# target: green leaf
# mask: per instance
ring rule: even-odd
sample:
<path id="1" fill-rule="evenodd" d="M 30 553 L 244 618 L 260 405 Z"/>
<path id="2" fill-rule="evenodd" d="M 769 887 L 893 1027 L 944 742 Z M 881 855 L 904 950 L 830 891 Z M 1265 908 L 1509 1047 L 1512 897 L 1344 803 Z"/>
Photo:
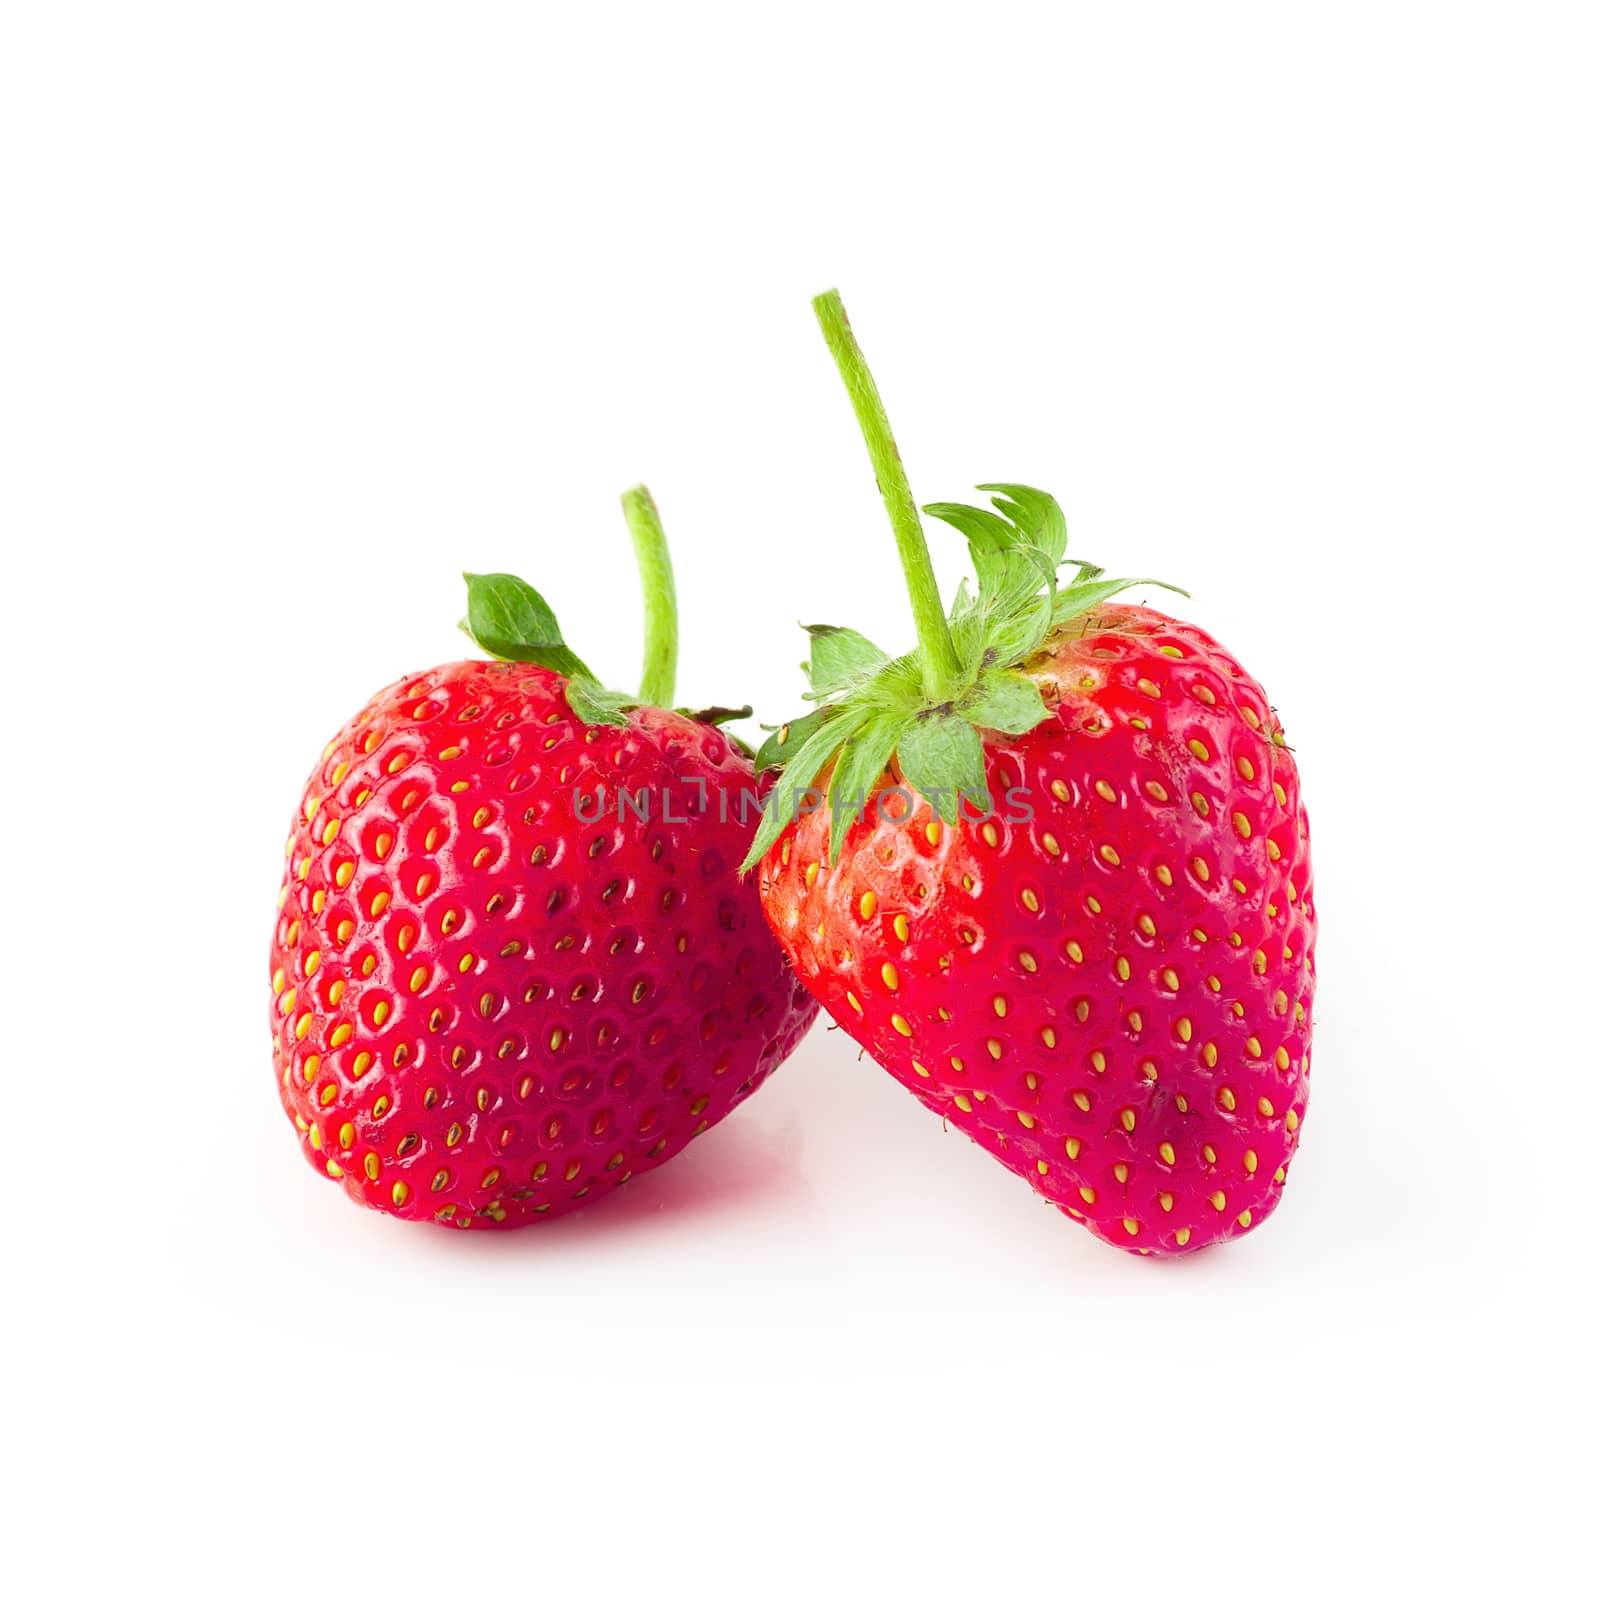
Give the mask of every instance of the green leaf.
<path id="1" fill-rule="evenodd" d="M 991 671 L 982 676 L 972 692 L 959 707 L 960 714 L 972 725 L 1015 736 L 1029 731 L 1049 716 L 1036 683 L 1024 676 L 1006 671 Z"/>
<path id="2" fill-rule="evenodd" d="M 825 718 L 791 758 L 764 804 L 762 819 L 750 848 L 739 869 L 741 873 L 748 872 L 768 850 L 783 830 L 796 816 L 800 799 L 811 785 L 811 781 L 868 714 L 860 708 L 853 708 Z"/>
<path id="3" fill-rule="evenodd" d="M 523 580 L 507 573 L 481 574 L 464 573 L 468 594 L 468 613 L 461 626 L 480 647 L 497 659 L 532 662 L 571 677 L 593 678 L 593 674 L 565 644 L 554 613 L 541 595 Z"/>
<path id="4" fill-rule="evenodd" d="M 850 823 L 863 811 L 873 790 L 910 719 L 892 711 L 873 716 L 849 739 L 835 767 L 828 793 L 829 864 L 836 864 Z"/>
<path id="5" fill-rule="evenodd" d="M 986 809 L 992 807 L 985 777 L 982 742 L 976 730 L 961 717 L 949 712 L 931 711 L 913 719 L 898 743 L 898 760 L 905 778 L 932 803 L 947 823 L 958 820 L 960 799 L 963 794 Z"/>
<path id="6" fill-rule="evenodd" d="M 782 724 L 763 743 L 755 758 L 755 769 L 758 774 L 767 768 L 782 766 L 801 750 L 828 718 L 837 713 L 837 708 L 829 706 Z"/>
<path id="7" fill-rule="evenodd" d="M 819 699 L 849 687 L 869 676 L 890 660 L 885 653 L 855 630 L 829 625 L 809 625 L 806 629 L 812 640 L 809 664 L 805 667 L 811 682 L 811 693 L 806 698 Z"/>
<path id="8" fill-rule="evenodd" d="M 566 687 L 566 696 L 569 707 L 582 722 L 589 725 L 607 724 L 625 726 L 629 720 L 623 712 L 638 706 L 639 702 L 636 696 L 621 694 L 605 689 L 588 675 L 570 677 Z"/>
<path id="9" fill-rule="evenodd" d="M 1155 579 L 1145 578 L 1129 578 L 1073 584 L 1057 593 L 1052 624 L 1058 625 L 1093 608 L 1126 589 L 1142 584 L 1151 584 L 1188 597 L 1188 591 Z"/>

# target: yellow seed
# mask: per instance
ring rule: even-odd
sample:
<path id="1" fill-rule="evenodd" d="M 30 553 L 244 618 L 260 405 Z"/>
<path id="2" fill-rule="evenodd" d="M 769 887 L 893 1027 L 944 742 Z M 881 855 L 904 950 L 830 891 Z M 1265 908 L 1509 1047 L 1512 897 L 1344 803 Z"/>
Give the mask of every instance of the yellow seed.
<path id="1" fill-rule="evenodd" d="M 1038 963 L 1030 952 L 1024 951 L 1019 953 L 1018 958 L 1019 965 L 1027 972 L 1034 973 L 1038 971 Z"/>
<path id="2" fill-rule="evenodd" d="M 1187 741 L 1187 746 L 1191 754 L 1199 761 L 1208 762 L 1211 758 L 1210 751 L 1204 743 L 1197 738 L 1192 738 Z"/>
<path id="3" fill-rule="evenodd" d="M 999 839 L 998 830 L 993 822 L 986 822 L 980 831 L 983 841 L 992 848 L 998 845 Z"/>
<path id="4" fill-rule="evenodd" d="M 1072 1099 L 1075 1106 L 1082 1112 L 1088 1112 L 1091 1107 L 1090 1097 L 1083 1091 L 1073 1091 Z"/>
<path id="5" fill-rule="evenodd" d="M 1131 967 L 1126 957 L 1119 956 L 1114 964 L 1117 977 L 1122 981 L 1127 981 L 1131 974 Z"/>
<path id="6" fill-rule="evenodd" d="M 1130 1108 L 1124 1108 L 1119 1115 L 1119 1119 L 1124 1130 L 1128 1132 L 1133 1132 L 1136 1122 L 1136 1113 Z"/>
<path id="7" fill-rule="evenodd" d="M 369 1181 L 377 1181 L 381 1172 L 381 1163 L 379 1157 L 374 1153 L 368 1152 L 362 1161 L 365 1174 Z"/>
<path id="8" fill-rule="evenodd" d="M 904 1016 L 895 1012 L 891 1017 L 892 1026 L 904 1036 L 910 1037 L 912 1031 L 911 1026 Z"/>
<path id="9" fill-rule="evenodd" d="M 1179 987 L 1179 980 L 1175 970 L 1166 967 L 1161 974 L 1163 985 L 1170 991 L 1176 992 Z"/>
<path id="10" fill-rule="evenodd" d="M 1285 1115 L 1285 1129 L 1292 1134 L 1297 1131 L 1299 1124 L 1299 1119 L 1297 1113 L 1291 1108 Z"/>
<path id="11" fill-rule="evenodd" d="M 1080 1196 L 1085 1204 L 1091 1206 L 1095 1204 L 1097 1199 L 1097 1193 L 1092 1187 L 1084 1186 L 1080 1186 L 1079 1191 Z"/>
<path id="12" fill-rule="evenodd" d="M 1255 767 L 1247 755 L 1240 755 L 1236 760 L 1236 769 L 1241 777 L 1247 782 L 1255 780 Z"/>
<path id="13" fill-rule="evenodd" d="M 1117 1182 L 1124 1185 L 1128 1182 L 1129 1168 L 1125 1162 L 1118 1162 L 1113 1165 L 1113 1174 Z"/>
<path id="14" fill-rule="evenodd" d="M 1239 1214 L 1237 1221 L 1241 1227 L 1247 1228 L 1251 1225 L 1252 1217 L 1251 1211 L 1247 1208 Z"/>
<path id="15" fill-rule="evenodd" d="M 1276 1114 L 1272 1102 L 1265 1096 L 1258 1099 L 1257 1108 L 1258 1113 L 1264 1118 L 1270 1119 Z"/>
<path id="16" fill-rule="evenodd" d="M 306 1012 L 301 1015 L 295 1027 L 295 1035 L 297 1039 L 304 1039 L 310 1030 L 313 1019 L 310 1013 Z"/>
<path id="17" fill-rule="evenodd" d="M 1210 1202 L 1214 1209 L 1220 1212 L 1226 1208 L 1226 1197 L 1224 1192 L 1219 1190 L 1213 1193 L 1210 1197 Z"/>
<path id="18" fill-rule="evenodd" d="M 1158 1155 L 1163 1162 L 1169 1165 L 1175 1164 L 1175 1149 L 1171 1143 L 1164 1141 L 1158 1147 Z"/>
<path id="19" fill-rule="evenodd" d="M 1164 864 L 1159 864 L 1154 870 L 1154 876 L 1164 886 L 1171 886 L 1173 882 L 1173 876 L 1169 867 Z"/>
<path id="20" fill-rule="evenodd" d="M 996 1038 L 990 1038 L 987 1042 L 987 1049 L 992 1058 L 997 1060 L 1001 1057 L 1003 1049 L 1002 1042 Z"/>
<path id="21" fill-rule="evenodd" d="M 860 1001 L 853 991 L 847 991 L 847 1001 L 858 1014 L 862 1013 L 863 1009 Z"/>
<path id="22" fill-rule="evenodd" d="M 1279 1070 L 1288 1071 L 1291 1064 L 1290 1058 L 1286 1047 L 1280 1045 L 1275 1052 L 1274 1058 L 1275 1064 Z"/>
<path id="23" fill-rule="evenodd" d="M 885 985 L 891 992 L 897 991 L 900 985 L 899 978 L 896 968 L 891 963 L 884 963 L 881 970 L 882 979 Z"/>
<path id="24" fill-rule="evenodd" d="M 1074 1138 L 1067 1138 L 1065 1142 L 1065 1150 L 1069 1159 L 1076 1160 L 1081 1152 L 1081 1140 Z"/>
<path id="25" fill-rule="evenodd" d="M 1065 947 L 1066 953 L 1071 961 L 1075 963 L 1081 963 L 1084 959 L 1084 954 L 1081 944 L 1075 940 L 1069 940 Z"/>
<path id="26" fill-rule="evenodd" d="M 1035 1125 L 1035 1119 L 1032 1114 L 1025 1111 L 1019 1111 L 1017 1115 L 1019 1123 L 1026 1129 L 1032 1130 Z"/>
<path id="27" fill-rule="evenodd" d="M 1099 849 L 1099 855 L 1107 864 L 1118 867 L 1121 863 L 1120 856 L 1113 846 L 1104 843 Z"/>
<path id="28" fill-rule="evenodd" d="M 1245 1171 L 1252 1174 L 1256 1172 L 1258 1167 L 1258 1158 L 1254 1150 L 1246 1150 L 1243 1159 L 1243 1166 Z"/>
<path id="29" fill-rule="evenodd" d="M 949 1059 L 952 1070 L 959 1072 L 964 1071 L 964 1064 L 960 1057 L 952 1055 Z"/>
<path id="30" fill-rule="evenodd" d="M 1186 1245 L 1191 1235 L 1190 1229 L 1186 1227 L 1178 1229 L 1174 1236 L 1176 1244 L 1180 1246 Z"/>
<path id="31" fill-rule="evenodd" d="M 902 913 L 895 916 L 892 926 L 896 937 L 904 943 L 909 937 L 909 923 L 906 915 Z"/>
<path id="32" fill-rule="evenodd" d="M 1131 1235 L 1136 1235 L 1139 1231 L 1140 1225 L 1138 1221 L 1134 1219 L 1128 1218 L 1123 1220 L 1123 1225 L 1126 1231 Z"/>
<path id="33" fill-rule="evenodd" d="M 1047 1025 L 1041 1028 L 1040 1036 L 1045 1047 L 1053 1049 L 1056 1044 L 1057 1037 L 1054 1028 Z"/>
<path id="34" fill-rule="evenodd" d="M 993 1000 L 993 1008 L 996 1015 L 1003 1018 L 1007 1013 L 1007 1002 L 1004 996 L 995 996 Z"/>
<path id="35" fill-rule="evenodd" d="M 938 845 L 941 833 L 941 825 L 935 820 L 926 825 L 925 832 L 926 839 L 930 845 Z"/>
<path id="36" fill-rule="evenodd" d="M 1025 908 L 1031 912 L 1037 913 L 1040 907 L 1039 899 L 1032 889 L 1024 889 L 1020 897 Z"/>
<path id="37" fill-rule="evenodd" d="M 1191 1042 L 1192 1034 L 1192 1023 L 1188 1017 L 1178 1019 L 1175 1025 L 1175 1031 L 1180 1040 L 1185 1043 Z"/>
<path id="38" fill-rule="evenodd" d="M 814 885 L 819 872 L 819 863 L 813 862 L 807 865 L 804 876 L 805 883 L 808 888 Z"/>
<path id="39" fill-rule="evenodd" d="M 356 1134 L 353 1124 L 346 1122 L 340 1128 L 338 1138 L 341 1148 L 348 1150 L 354 1146 Z"/>
<path id="40" fill-rule="evenodd" d="M 387 909 L 392 896 L 386 891 L 381 890 L 373 895 L 370 906 L 370 915 L 374 917 L 379 916 Z"/>
<path id="41" fill-rule="evenodd" d="M 966 1113 L 970 1113 L 973 1108 L 971 1103 L 965 1094 L 957 1094 L 954 1098 L 954 1102 L 957 1108 Z"/>
<path id="42" fill-rule="evenodd" d="M 1103 1051 L 1096 1049 L 1090 1052 L 1089 1058 L 1092 1069 L 1098 1074 L 1103 1074 L 1107 1068 L 1107 1059 Z"/>
<path id="43" fill-rule="evenodd" d="M 1042 1176 L 1048 1174 L 1049 1170 L 1048 1164 L 1041 1159 L 1036 1162 L 1037 1172 Z"/>
<path id="44" fill-rule="evenodd" d="M 1218 1059 L 1218 1054 L 1215 1044 L 1208 1041 L 1202 1048 L 1202 1057 L 1207 1067 L 1214 1068 Z"/>
<path id="45" fill-rule="evenodd" d="M 397 1206 L 404 1206 L 409 1198 L 410 1192 L 408 1184 L 403 1181 L 396 1181 L 393 1185 L 391 1191 L 392 1202 Z"/>
<path id="46" fill-rule="evenodd" d="M 1170 1192 L 1161 1192 L 1158 1197 L 1159 1203 L 1164 1211 L 1170 1212 L 1173 1207 L 1175 1196 Z"/>
<path id="47" fill-rule="evenodd" d="M 1111 802 L 1116 800 L 1116 792 L 1103 778 L 1095 781 L 1094 787 L 1097 793 L 1104 799 Z"/>
<path id="48" fill-rule="evenodd" d="M 919 1062 L 913 1060 L 912 1065 L 917 1074 L 925 1078 L 930 1076 L 929 1070 Z"/>
<path id="49" fill-rule="evenodd" d="M 1225 1086 L 1219 1092 L 1217 1098 L 1224 1110 L 1232 1112 L 1236 1107 L 1236 1099 L 1231 1089 Z"/>
<path id="50" fill-rule="evenodd" d="M 1262 1054 L 1262 1046 L 1259 1038 L 1253 1035 L 1246 1040 L 1246 1053 L 1253 1058 L 1259 1059 Z"/>
<path id="51" fill-rule="evenodd" d="M 1061 847 L 1058 841 L 1052 833 L 1047 832 L 1042 835 L 1041 841 L 1047 852 L 1052 856 L 1059 856 L 1061 852 Z"/>
<path id="52" fill-rule="evenodd" d="M 875 893 L 869 890 L 862 895 L 859 904 L 860 915 L 863 920 L 870 919 L 876 910 L 877 900 Z"/>

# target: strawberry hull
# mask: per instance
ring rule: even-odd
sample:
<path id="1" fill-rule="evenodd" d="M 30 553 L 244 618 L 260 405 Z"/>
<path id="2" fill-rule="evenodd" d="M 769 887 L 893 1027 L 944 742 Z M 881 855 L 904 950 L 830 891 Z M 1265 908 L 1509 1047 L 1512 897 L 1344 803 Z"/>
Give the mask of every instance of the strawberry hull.
<path id="1" fill-rule="evenodd" d="M 715 727 L 654 708 L 629 712 L 625 726 L 583 724 L 571 712 L 562 675 L 532 664 L 467 660 L 406 678 L 377 695 L 331 742 L 307 786 L 291 834 L 272 947 L 274 1075 L 308 1161 L 360 1203 L 403 1217 L 455 1226 L 511 1226 L 566 1214 L 663 1163 L 754 1091 L 797 1043 L 816 1013 L 762 924 L 755 887 L 735 875 L 753 828 L 744 799 L 755 787 L 749 764 Z M 646 798 L 647 813 L 615 803 L 620 788 Z"/>
<path id="2" fill-rule="evenodd" d="M 806 987 L 848 1033 L 922 1101 L 1106 1242 L 1140 1253 L 1183 1254 L 1257 1228 L 1278 1204 L 1307 1107 L 1315 928 L 1307 828 L 1294 761 L 1260 686 L 1204 631 L 1137 606 L 1102 605 L 1057 634 L 1025 666 L 1052 715 L 1022 736 L 984 735 L 984 761 L 994 812 L 947 825 L 922 796 L 883 786 L 830 868 L 823 811 L 798 817 L 759 866 L 763 910 Z"/>

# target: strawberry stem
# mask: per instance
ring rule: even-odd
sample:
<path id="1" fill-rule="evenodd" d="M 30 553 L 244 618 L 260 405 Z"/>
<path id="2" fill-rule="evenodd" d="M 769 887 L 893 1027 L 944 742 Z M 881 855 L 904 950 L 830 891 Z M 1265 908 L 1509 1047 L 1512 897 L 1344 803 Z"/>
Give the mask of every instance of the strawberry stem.
<path id="1" fill-rule="evenodd" d="M 644 656 L 640 692 L 640 701 L 653 706 L 670 707 L 674 695 L 678 649 L 678 621 L 674 579 L 670 557 L 658 511 L 647 488 L 640 484 L 622 494 L 622 505 L 634 548 L 644 607 Z"/>
<path id="2" fill-rule="evenodd" d="M 849 394 L 889 517 L 905 576 L 918 637 L 924 689 L 931 703 L 941 704 L 954 699 L 961 670 L 939 593 L 918 511 L 877 387 L 852 331 L 837 289 L 816 296 L 812 304 L 826 341 Z"/>

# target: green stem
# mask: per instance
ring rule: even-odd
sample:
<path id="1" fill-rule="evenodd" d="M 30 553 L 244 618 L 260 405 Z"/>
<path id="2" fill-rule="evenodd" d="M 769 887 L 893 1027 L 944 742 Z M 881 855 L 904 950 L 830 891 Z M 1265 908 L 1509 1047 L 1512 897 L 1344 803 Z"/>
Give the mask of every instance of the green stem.
<path id="1" fill-rule="evenodd" d="M 877 387 L 852 331 L 837 289 L 818 295 L 812 303 L 826 341 L 848 391 L 889 517 L 905 576 L 919 642 L 925 692 L 935 705 L 953 699 L 957 690 L 960 666 L 939 592 L 918 511 Z"/>
<path id="2" fill-rule="evenodd" d="M 648 490 L 642 484 L 622 494 L 623 510 L 633 543 L 643 599 L 644 617 L 644 654 L 640 699 L 651 706 L 670 707 L 674 696 L 678 649 L 678 621 L 675 588 L 670 556 L 659 514 Z"/>

